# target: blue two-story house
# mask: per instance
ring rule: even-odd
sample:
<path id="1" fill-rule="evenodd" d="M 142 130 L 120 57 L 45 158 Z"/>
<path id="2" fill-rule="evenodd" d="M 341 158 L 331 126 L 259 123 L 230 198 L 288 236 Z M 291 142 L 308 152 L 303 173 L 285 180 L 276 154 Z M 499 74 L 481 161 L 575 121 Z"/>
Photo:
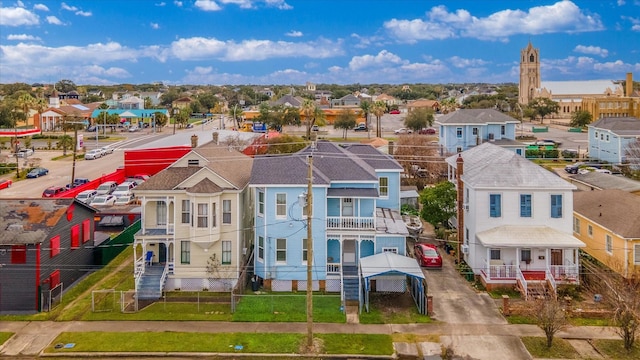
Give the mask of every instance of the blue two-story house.
<path id="1" fill-rule="evenodd" d="M 382 153 L 369 145 L 361 144 L 338 144 L 325 141 L 320 141 L 294 154 L 255 158 L 250 184 L 254 191 L 255 201 L 255 274 L 261 279 L 265 288 L 274 291 L 286 291 L 305 290 L 307 282 L 307 226 L 311 226 L 313 262 L 313 289 L 340 293 L 348 299 L 350 292 L 356 301 L 360 292 L 359 273 L 360 259 L 384 252 L 407 256 L 405 239 L 408 232 L 400 214 L 400 175 L 404 168 L 392 157 Z M 384 291 L 385 287 L 397 287 L 397 283 L 380 278 L 376 283 L 377 291 Z M 311 223 L 307 223 L 306 201 L 309 186 L 311 186 Z M 308 174 L 311 169 L 312 179 Z"/>
<path id="2" fill-rule="evenodd" d="M 640 135 L 640 119 L 632 117 L 621 117 L 617 118 L 602 118 L 593 123 L 588 126 L 589 157 L 615 164 L 619 164 L 626 161 L 627 151 L 629 144 L 636 142 Z"/>
<path id="3" fill-rule="evenodd" d="M 436 119 L 435 124 L 439 126 L 439 145 L 443 153 L 458 153 L 486 142 L 491 142 L 497 145 L 511 150 L 520 155 L 524 155 L 525 145 L 515 140 L 516 138 L 516 126 L 520 121 L 494 109 L 461 109 L 442 116 Z"/>

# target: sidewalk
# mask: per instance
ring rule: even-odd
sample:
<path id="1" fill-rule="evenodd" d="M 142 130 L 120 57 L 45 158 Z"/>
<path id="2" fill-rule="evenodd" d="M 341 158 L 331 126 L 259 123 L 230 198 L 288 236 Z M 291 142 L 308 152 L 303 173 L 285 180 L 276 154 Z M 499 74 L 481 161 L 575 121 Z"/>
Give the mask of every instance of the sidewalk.
<path id="1" fill-rule="evenodd" d="M 0 322 L 0 332 L 12 332 L 16 334 L 0 348 L 0 356 L 38 356 L 61 332 L 174 332 L 219 333 L 223 332 L 240 333 L 306 333 L 306 323 L 252 323 L 188 321 L 183 322 L 129 321 L 74 321 L 68 322 L 35 321 L 31 322 Z M 544 336 L 543 331 L 534 325 L 521 325 L 447 324 L 443 323 L 423 324 L 386 324 L 372 325 L 354 324 L 318 323 L 314 326 L 314 333 L 365 334 L 384 334 L 391 335 L 397 333 L 423 335 L 432 334 L 442 336 L 468 337 L 497 336 L 503 337 Z M 558 338 L 573 339 L 620 339 L 611 327 L 571 327 L 557 334 Z M 410 344 L 404 343 L 404 346 L 395 346 L 399 349 L 408 348 L 409 356 L 414 350 L 417 356 L 417 346 L 422 346 L 427 343 Z M 493 354 L 491 359 L 497 359 Z M 477 353 L 478 348 L 472 350 Z M 494 349 L 485 349 L 490 352 Z"/>

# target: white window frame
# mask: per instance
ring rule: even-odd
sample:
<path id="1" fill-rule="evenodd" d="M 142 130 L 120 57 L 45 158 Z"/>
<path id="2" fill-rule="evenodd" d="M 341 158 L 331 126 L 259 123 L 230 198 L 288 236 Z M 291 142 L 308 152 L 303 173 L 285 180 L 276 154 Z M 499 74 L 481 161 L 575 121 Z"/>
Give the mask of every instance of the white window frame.
<path id="1" fill-rule="evenodd" d="M 257 195 L 258 201 L 258 215 L 260 216 L 264 216 L 264 208 L 265 204 L 264 199 L 265 195 L 264 191 L 258 191 L 258 197 Z"/>
<path id="2" fill-rule="evenodd" d="M 609 255 L 613 254 L 613 240 L 611 235 L 609 234 L 605 234 L 605 250 Z"/>
<path id="3" fill-rule="evenodd" d="M 199 228 L 207 228 L 208 226 L 208 204 L 206 203 L 198 203 L 197 206 L 197 220 L 196 227 Z M 204 220 L 204 224 L 201 224 L 201 220 Z"/>
<path id="4" fill-rule="evenodd" d="M 287 216 L 287 200 L 286 198 L 287 194 L 285 193 L 277 193 L 276 195 L 275 193 L 276 202 L 275 206 L 276 208 L 275 210 L 276 218 L 286 218 Z"/>
<path id="5" fill-rule="evenodd" d="M 222 244 L 222 249 L 221 264 L 224 265 L 231 265 L 232 261 L 232 241 L 224 240 L 223 240 L 221 246 Z"/>
<path id="6" fill-rule="evenodd" d="M 490 248 L 490 260 L 502 260 L 501 255 L 501 249 L 499 248 Z M 496 258 L 494 258 L 494 252 L 497 252 L 498 257 Z"/>
<path id="7" fill-rule="evenodd" d="M 156 204 L 156 224 L 159 225 L 166 225 L 168 216 L 167 203 L 164 201 L 157 201 Z"/>
<path id="8" fill-rule="evenodd" d="M 259 261 L 264 261 L 264 237 L 260 236 L 258 236 L 257 247 L 257 256 Z"/>
<path id="9" fill-rule="evenodd" d="M 223 200 L 223 224 L 231 224 L 232 222 L 232 211 L 231 200 Z"/>
<path id="10" fill-rule="evenodd" d="M 302 258 L 301 260 L 302 264 L 307 264 L 308 254 L 307 246 L 308 242 L 308 239 L 304 238 L 302 240 Z"/>
<path id="11" fill-rule="evenodd" d="M 462 139 L 463 137 L 463 128 L 461 127 L 457 127 L 456 130 L 456 138 L 458 139 Z"/>
<path id="12" fill-rule="evenodd" d="M 593 238 L 593 226 L 590 224 L 588 224 L 587 231 L 588 236 L 591 238 Z"/>
<path id="13" fill-rule="evenodd" d="M 573 229 L 574 233 L 581 234 L 581 227 L 580 220 L 579 218 L 574 216 L 574 220 Z"/>
<path id="14" fill-rule="evenodd" d="M 384 198 L 388 198 L 389 196 L 389 178 L 387 177 L 380 177 L 379 180 L 379 189 L 380 197 Z M 382 183 L 384 182 L 385 184 Z"/>
<path id="15" fill-rule="evenodd" d="M 287 239 L 285 238 L 277 238 L 276 241 L 276 264 L 286 264 L 287 262 Z M 283 257 L 283 259 L 280 258 L 281 254 Z"/>
<path id="16" fill-rule="evenodd" d="M 634 259 L 633 261 L 634 265 L 640 265 L 640 244 L 634 244 Z"/>
<path id="17" fill-rule="evenodd" d="M 213 202 L 211 208 L 211 217 L 212 221 L 211 222 L 212 228 L 216 228 L 217 226 L 217 203 L 215 202 Z"/>
<path id="18" fill-rule="evenodd" d="M 184 224 L 190 224 L 191 222 L 191 207 L 190 200 L 188 199 L 183 199 L 181 202 L 182 207 L 181 216 L 181 223 Z"/>
<path id="19" fill-rule="evenodd" d="M 181 241 L 181 250 L 180 254 L 181 254 L 180 258 L 181 264 L 190 264 L 190 241 Z"/>

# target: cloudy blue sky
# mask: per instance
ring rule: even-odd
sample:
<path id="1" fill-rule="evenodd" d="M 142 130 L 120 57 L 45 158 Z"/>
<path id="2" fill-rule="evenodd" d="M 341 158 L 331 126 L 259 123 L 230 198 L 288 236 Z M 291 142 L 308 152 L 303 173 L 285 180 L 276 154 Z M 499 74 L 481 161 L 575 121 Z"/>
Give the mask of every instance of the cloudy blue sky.
<path id="1" fill-rule="evenodd" d="M 78 85 L 163 82 L 170 84 L 302 84 L 306 82 L 343 84 L 404 83 L 518 82 L 519 53 L 530 42 L 541 51 L 543 80 L 622 79 L 628 71 L 640 76 L 640 0 L 521 0 L 517 1 L 383 0 L 149 0 L 58 1 L 0 0 L 0 83 L 25 82 L 53 82 L 68 78 Z"/>

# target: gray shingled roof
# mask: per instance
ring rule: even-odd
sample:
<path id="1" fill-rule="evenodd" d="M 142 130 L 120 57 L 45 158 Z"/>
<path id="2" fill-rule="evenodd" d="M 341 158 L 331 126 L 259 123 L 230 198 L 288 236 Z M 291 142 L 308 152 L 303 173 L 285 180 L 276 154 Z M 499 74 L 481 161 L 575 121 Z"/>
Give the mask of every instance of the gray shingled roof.
<path id="1" fill-rule="evenodd" d="M 29 244 L 39 243 L 45 240 L 50 231 L 60 220 L 65 215 L 70 205 L 75 202 L 73 198 L 55 198 L 53 199 L 3 199 L 0 208 L 0 245 Z M 81 204 L 77 201 L 76 205 Z"/>
<path id="2" fill-rule="evenodd" d="M 258 157 L 254 159 L 251 184 L 256 185 L 283 184 L 306 184 L 308 171 L 307 155 L 313 154 L 313 183 L 317 185 L 327 185 L 335 181 L 377 182 L 377 176 L 373 167 L 363 157 L 374 163 L 384 160 L 385 168 L 392 166 L 388 161 L 396 162 L 376 151 L 380 158 L 376 160 L 372 155 L 363 155 L 352 152 L 335 143 L 324 141 L 318 141 L 315 148 L 308 147 L 295 154 L 274 156 Z"/>
<path id="3" fill-rule="evenodd" d="M 372 146 L 368 144 L 356 143 L 358 144 L 345 144 L 344 148 L 350 152 L 357 155 L 374 169 L 383 170 L 397 170 L 402 171 L 403 167 L 390 155 L 382 153 Z"/>
<path id="4" fill-rule="evenodd" d="M 468 185 L 474 187 L 499 188 L 531 188 L 576 189 L 576 187 L 553 173 L 535 164 L 512 151 L 487 142 L 461 153 L 464 163 L 462 180 Z M 448 164 L 455 167 L 458 154 L 446 158 Z"/>
<path id="5" fill-rule="evenodd" d="M 468 124 L 509 123 L 520 123 L 520 121 L 494 109 L 460 109 L 437 118 L 436 123 L 446 125 L 463 125 Z"/>
<path id="6" fill-rule="evenodd" d="M 593 123 L 587 126 L 597 129 L 601 129 L 608 130 L 617 135 L 622 136 L 636 136 L 640 135 L 640 119 L 632 117 L 620 117 L 618 118 L 602 118 Z"/>
<path id="7" fill-rule="evenodd" d="M 602 190 L 611 189 L 617 189 L 629 192 L 633 192 L 640 191 L 640 182 L 621 176 L 616 176 L 614 175 L 601 173 L 593 171 L 583 174 L 577 174 L 570 177 L 571 179 L 597 188 Z"/>
<path id="8" fill-rule="evenodd" d="M 172 165 L 153 176 L 148 180 L 136 188 L 136 191 L 159 190 L 173 190 L 184 181 L 205 168 L 207 168 L 229 182 L 236 189 L 241 189 L 245 188 L 250 179 L 253 160 L 252 158 L 228 147 L 211 142 L 198 148 L 194 149 L 185 156 L 189 156 L 195 152 L 206 160 L 200 162 L 201 166 L 197 166 L 177 167 Z M 195 190 L 189 192 L 203 192 L 202 187 Z"/>
<path id="9" fill-rule="evenodd" d="M 640 238 L 640 197 L 618 189 L 612 189 L 610 190 L 588 191 L 582 191 L 574 193 L 574 212 L 625 238 Z"/>
<path id="10" fill-rule="evenodd" d="M 220 193 L 223 189 L 207 178 L 205 178 L 199 182 L 195 185 L 187 189 L 187 192 L 192 194 L 199 193 L 205 194 L 210 193 Z"/>

